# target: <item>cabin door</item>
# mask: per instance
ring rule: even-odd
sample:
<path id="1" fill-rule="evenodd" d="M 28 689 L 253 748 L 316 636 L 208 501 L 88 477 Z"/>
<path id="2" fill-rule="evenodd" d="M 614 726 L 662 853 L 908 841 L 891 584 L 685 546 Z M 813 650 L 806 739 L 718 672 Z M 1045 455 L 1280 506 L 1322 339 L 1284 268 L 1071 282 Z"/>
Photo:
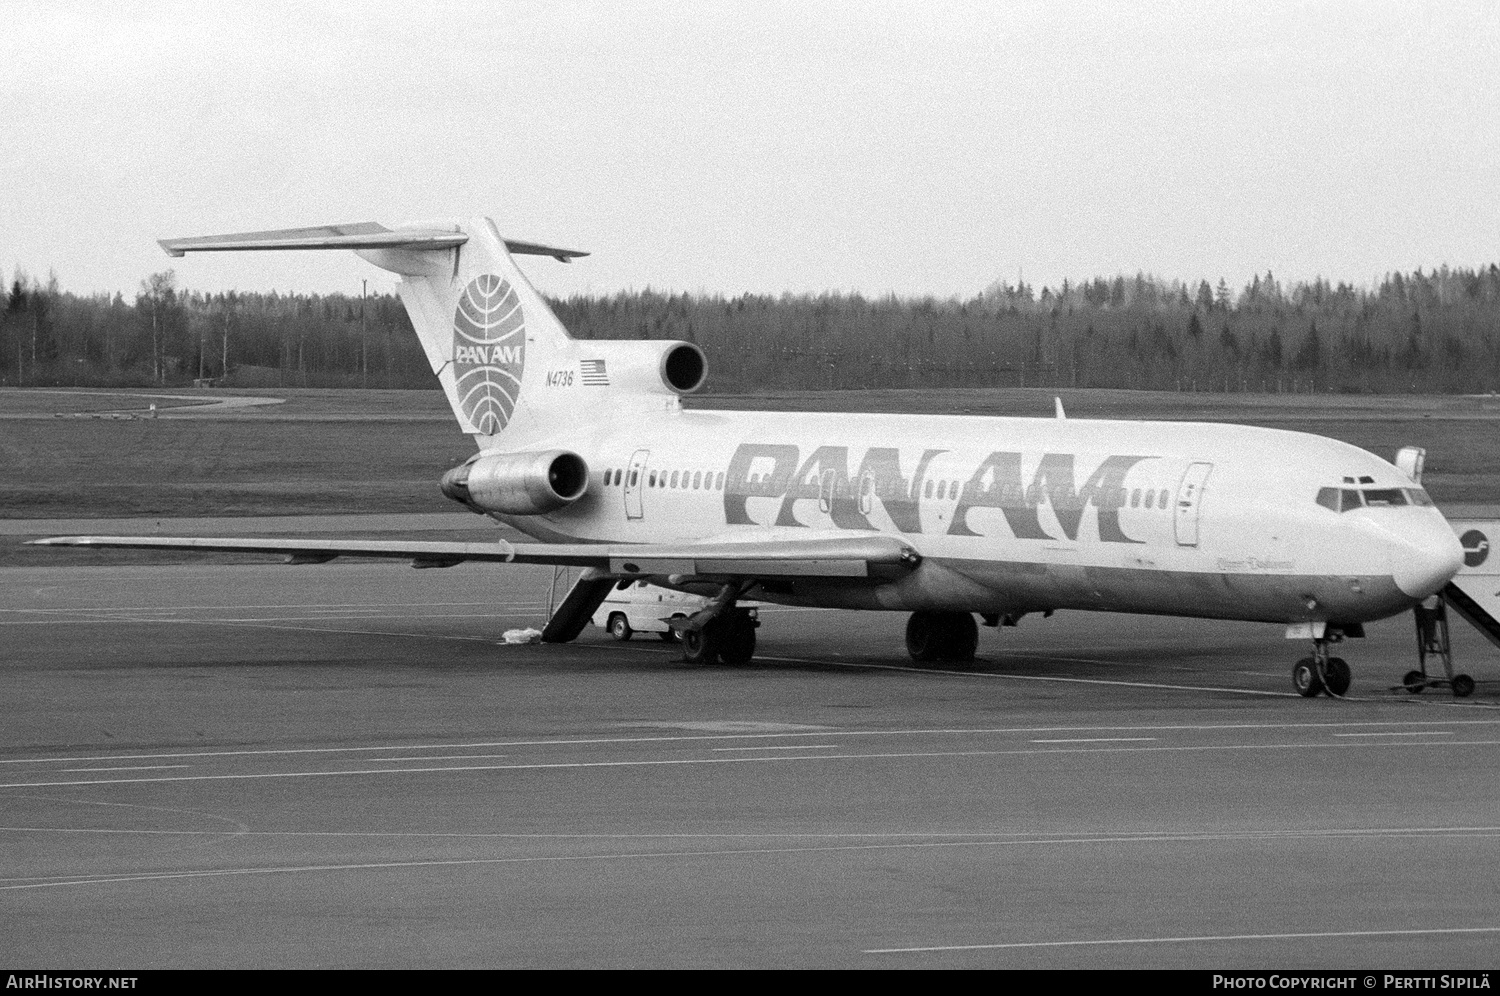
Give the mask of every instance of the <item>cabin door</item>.
<path id="1" fill-rule="evenodd" d="M 646 466 L 650 451 L 642 449 L 635 452 L 630 461 L 624 481 L 623 494 L 627 519 L 643 519 L 642 491 L 645 483 Z"/>
<path id="2" fill-rule="evenodd" d="M 1196 462 L 1189 466 L 1180 483 L 1174 510 L 1174 521 L 1176 540 L 1180 546 L 1197 547 L 1199 540 L 1199 518 L 1203 494 L 1206 488 L 1206 482 L 1213 468 L 1212 463 Z"/>

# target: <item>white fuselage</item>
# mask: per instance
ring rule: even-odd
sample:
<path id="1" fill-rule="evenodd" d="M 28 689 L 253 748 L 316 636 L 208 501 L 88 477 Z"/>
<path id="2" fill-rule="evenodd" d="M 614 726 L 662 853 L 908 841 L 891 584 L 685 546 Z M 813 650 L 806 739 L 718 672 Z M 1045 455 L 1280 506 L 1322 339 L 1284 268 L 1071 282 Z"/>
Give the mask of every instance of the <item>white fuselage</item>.
<path id="1" fill-rule="evenodd" d="M 1308 434 L 1225 424 L 940 416 L 683 411 L 669 410 L 568 427 L 567 436 L 530 440 L 525 448 L 562 445 L 581 455 L 591 468 L 587 493 L 573 505 L 545 516 L 507 517 L 503 520 L 542 540 L 623 543 L 733 542 L 879 533 L 901 537 L 922 553 L 923 565 L 910 577 L 876 588 L 815 579 L 758 589 L 753 597 L 798 604 L 877 609 L 945 609 L 1006 614 L 1072 608 L 1289 622 L 1356 623 L 1397 613 L 1442 587 L 1461 563 L 1461 548 L 1442 516 L 1399 468 L 1351 445 Z M 1369 494 L 1341 512 L 1318 500 L 1328 491 Z"/>

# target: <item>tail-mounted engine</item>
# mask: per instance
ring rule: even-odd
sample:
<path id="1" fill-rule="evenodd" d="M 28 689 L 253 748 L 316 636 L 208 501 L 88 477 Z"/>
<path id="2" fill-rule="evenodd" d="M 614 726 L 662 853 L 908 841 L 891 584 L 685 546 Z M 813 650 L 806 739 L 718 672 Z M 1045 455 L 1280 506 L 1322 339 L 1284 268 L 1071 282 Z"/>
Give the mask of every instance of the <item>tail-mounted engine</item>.
<path id="1" fill-rule="evenodd" d="M 638 395 L 682 395 L 696 392 L 707 379 L 707 361 L 701 349 L 695 344 L 683 341 L 642 340 L 587 340 L 573 343 L 573 352 L 582 360 L 596 359 L 602 361 L 611 387 Z"/>
<path id="2" fill-rule="evenodd" d="M 480 513 L 497 513 L 509 515 L 538 515 L 558 510 L 578 500 L 586 491 L 589 476 L 586 462 L 575 453 L 562 450 L 550 450 L 542 452 L 481 453 L 445 474 L 441 482 L 442 494 Z"/>

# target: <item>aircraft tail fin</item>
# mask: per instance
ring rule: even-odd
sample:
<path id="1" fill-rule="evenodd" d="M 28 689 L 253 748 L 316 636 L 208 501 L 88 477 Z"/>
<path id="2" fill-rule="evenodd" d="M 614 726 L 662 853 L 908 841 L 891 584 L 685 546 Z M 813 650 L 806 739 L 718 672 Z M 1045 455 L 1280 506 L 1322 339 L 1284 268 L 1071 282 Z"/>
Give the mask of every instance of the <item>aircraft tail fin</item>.
<path id="1" fill-rule="evenodd" d="M 169 255 L 180 256 L 187 252 L 306 249 L 350 249 L 374 265 L 401 275 L 398 293 L 460 425 L 484 449 L 502 448 L 496 438 L 513 423 L 537 423 L 532 427 L 545 433 L 551 412 L 542 411 L 541 392 L 525 388 L 544 379 L 551 359 L 569 352 L 570 336 L 515 263 L 511 254 L 547 255 L 564 262 L 588 253 L 501 237 L 491 219 L 480 218 L 461 223 L 424 223 L 390 228 L 373 222 L 164 240 L 160 244 Z"/>

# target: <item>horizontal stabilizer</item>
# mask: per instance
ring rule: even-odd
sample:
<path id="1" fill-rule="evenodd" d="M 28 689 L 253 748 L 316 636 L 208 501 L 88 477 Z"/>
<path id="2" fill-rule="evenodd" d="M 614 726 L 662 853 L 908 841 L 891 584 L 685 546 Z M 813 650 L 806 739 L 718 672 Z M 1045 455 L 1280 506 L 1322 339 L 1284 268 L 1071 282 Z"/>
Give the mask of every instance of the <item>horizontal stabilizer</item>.
<path id="1" fill-rule="evenodd" d="M 183 257 L 187 252 L 216 251 L 357 249 L 443 250 L 463 245 L 470 238 L 465 232 L 428 228 L 391 229 L 374 221 L 349 224 L 159 240 L 159 244 L 172 257 Z M 546 255 L 564 262 L 589 253 L 516 240 L 505 239 L 507 251 L 515 254 Z"/>
<path id="2" fill-rule="evenodd" d="M 252 553 L 288 556 L 293 563 L 318 563 L 338 557 L 410 560 L 415 567 L 449 566 L 466 561 L 592 567 L 618 578 L 670 574 L 712 578 L 803 577 L 892 579 L 916 568 L 922 557 L 910 546 L 897 538 L 880 536 L 768 542 L 654 545 L 473 543 L 335 539 L 267 539 L 142 536 L 68 536 L 33 540 L 30 545 Z"/>

